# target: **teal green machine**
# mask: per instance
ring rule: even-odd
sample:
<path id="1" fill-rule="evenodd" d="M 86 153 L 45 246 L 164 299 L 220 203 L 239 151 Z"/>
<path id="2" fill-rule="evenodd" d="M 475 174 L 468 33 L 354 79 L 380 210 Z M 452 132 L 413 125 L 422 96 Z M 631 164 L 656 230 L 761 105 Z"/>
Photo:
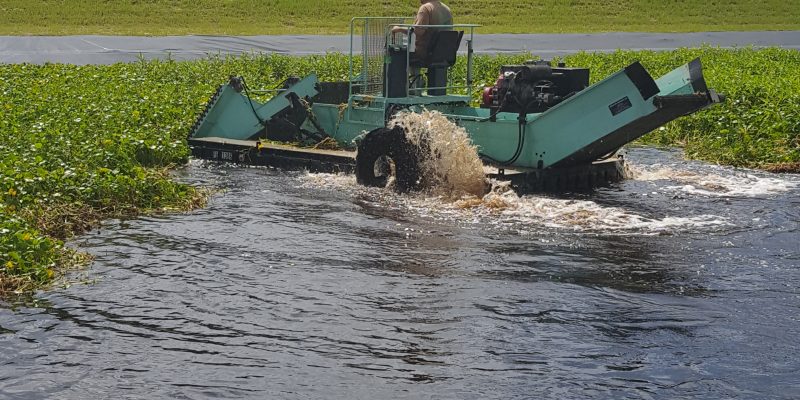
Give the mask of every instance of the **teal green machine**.
<path id="1" fill-rule="evenodd" d="M 190 131 L 189 142 L 195 156 L 206 159 L 322 170 L 355 171 L 360 182 L 367 185 L 384 185 L 386 175 L 395 173 L 401 190 L 413 189 L 419 178 L 416 163 L 422 150 L 410 148 L 401 130 L 387 125 L 395 113 L 403 111 L 437 110 L 466 130 L 492 176 L 508 178 L 521 189 L 569 189 L 569 182 L 592 186 L 621 178 L 621 159 L 611 156 L 624 145 L 674 119 L 700 110 L 725 99 L 706 86 L 699 58 L 655 80 L 638 61 L 592 85 L 588 85 L 590 71 L 541 61 L 502 67 L 495 85 L 483 88 L 480 107 L 470 106 L 476 89 L 473 80 L 473 33 L 477 25 L 413 26 L 405 18 L 354 18 L 351 23 L 350 70 L 348 82 L 320 82 L 315 74 L 289 79 L 273 92 L 250 90 L 242 77 L 233 77 L 214 94 Z M 413 48 L 415 28 L 436 30 L 428 54 L 416 55 Z M 279 145 L 283 142 L 318 142 L 331 137 L 342 150 L 337 151 Z M 453 69 L 457 50 L 466 51 L 466 74 L 456 78 Z M 599 161 L 612 159 L 612 174 Z M 394 27 L 406 28 L 408 34 L 392 34 Z M 253 97 L 273 94 L 263 104 Z M 393 168 L 385 168 L 388 159 Z M 414 76 L 418 70 L 426 73 Z"/>

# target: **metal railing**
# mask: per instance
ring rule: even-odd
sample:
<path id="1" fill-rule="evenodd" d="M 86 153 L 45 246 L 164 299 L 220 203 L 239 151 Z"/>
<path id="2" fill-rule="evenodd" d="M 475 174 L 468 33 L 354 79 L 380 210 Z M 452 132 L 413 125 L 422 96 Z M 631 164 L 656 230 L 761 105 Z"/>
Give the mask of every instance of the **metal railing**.
<path id="1" fill-rule="evenodd" d="M 375 97 L 384 97 L 384 85 L 388 82 L 387 70 L 383 67 L 387 60 L 387 48 L 391 45 L 400 45 L 404 47 L 406 52 L 406 71 L 410 71 L 410 56 L 413 45 L 414 28 L 446 29 L 451 30 L 464 29 L 470 34 L 466 35 L 467 50 L 467 68 L 465 85 L 451 85 L 451 77 L 448 73 L 448 84 L 443 87 L 428 87 L 427 90 L 441 89 L 445 91 L 459 89 L 466 89 L 469 95 L 473 90 L 473 79 L 472 75 L 474 30 L 481 25 L 469 24 L 437 25 L 416 25 L 407 23 L 412 19 L 408 17 L 356 17 L 351 20 L 350 37 L 349 82 L 350 80 L 349 99 L 355 93 L 366 96 Z M 356 65 L 356 41 L 361 44 L 360 52 L 361 56 L 360 65 Z M 394 27 L 404 28 L 405 34 L 391 34 Z M 406 42 L 400 44 L 395 41 L 399 37 Z"/>
<path id="2" fill-rule="evenodd" d="M 407 17 L 356 17 L 351 20 L 350 35 L 350 55 L 349 64 L 350 96 L 356 91 L 360 94 L 371 96 L 381 96 L 384 89 L 385 80 L 384 71 L 385 55 L 388 37 L 387 33 L 390 26 L 405 23 L 412 19 Z M 356 36 L 360 36 L 358 40 L 360 44 L 361 61 L 360 65 L 355 65 L 356 55 L 355 44 L 357 40 Z"/>

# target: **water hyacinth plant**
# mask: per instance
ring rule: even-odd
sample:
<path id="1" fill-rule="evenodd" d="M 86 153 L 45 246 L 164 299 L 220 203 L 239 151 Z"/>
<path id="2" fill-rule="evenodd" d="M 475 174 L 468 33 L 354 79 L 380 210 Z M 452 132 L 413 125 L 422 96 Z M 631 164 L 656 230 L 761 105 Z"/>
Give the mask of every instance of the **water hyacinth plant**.
<path id="1" fill-rule="evenodd" d="M 250 87 L 274 87 L 290 75 L 302 76 L 313 71 L 324 81 L 347 80 L 349 68 L 347 55 L 336 54 L 302 57 L 251 54 L 233 57 L 216 57 L 195 61 L 149 61 L 101 66 L 45 65 L 0 65 L 0 292 L 32 290 L 52 282 L 76 259 L 61 241 L 98 224 L 105 217 L 127 217 L 165 209 L 186 210 L 203 204 L 204 194 L 201 190 L 170 180 L 169 169 L 186 163 L 190 153 L 185 141 L 189 128 L 214 90 L 231 75 L 244 75 Z M 685 147 L 687 156 L 731 165 L 755 167 L 794 166 L 800 159 L 800 51 L 773 48 L 725 50 L 707 47 L 663 52 L 624 51 L 608 54 L 582 53 L 562 58 L 567 65 L 590 67 L 594 82 L 638 59 L 656 77 L 696 57 L 702 57 L 707 84 L 728 96 L 727 103 L 676 121 L 642 138 L 644 143 Z M 480 87 L 494 83 L 500 65 L 520 63 L 536 55 L 477 56 L 475 60 L 476 102 Z M 464 80 L 466 62 L 462 57 L 451 77 Z"/>

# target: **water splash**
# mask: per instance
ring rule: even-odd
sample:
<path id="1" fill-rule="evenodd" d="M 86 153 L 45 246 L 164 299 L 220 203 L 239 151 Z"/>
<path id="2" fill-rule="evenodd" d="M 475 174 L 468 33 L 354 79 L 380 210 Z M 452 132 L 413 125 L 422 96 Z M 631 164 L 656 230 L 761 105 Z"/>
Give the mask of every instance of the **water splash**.
<path id="1" fill-rule="evenodd" d="M 469 225 L 493 226 L 499 229 L 510 229 L 521 233 L 534 232 L 540 227 L 575 232 L 588 232 L 614 234 L 664 234 L 713 229 L 731 225 L 726 219 L 715 215 L 701 215 L 689 217 L 675 216 L 666 216 L 658 218 L 649 217 L 617 207 L 604 206 L 590 200 L 564 199 L 535 195 L 520 196 L 505 182 L 491 182 L 491 191 L 483 196 L 465 195 L 457 199 L 425 192 L 398 194 L 390 190 L 364 187 L 357 184 L 354 177 L 350 175 L 308 173 L 301 178 L 304 185 L 317 188 L 328 188 L 338 191 L 343 191 L 375 205 L 389 209 L 400 209 L 407 213 L 421 217 Z"/>
<path id="2" fill-rule="evenodd" d="M 412 144 L 426 148 L 425 154 L 430 154 L 422 160 L 421 167 L 427 190 L 432 194 L 449 198 L 458 198 L 465 195 L 481 196 L 486 193 L 488 186 L 483 169 L 483 165 L 478 155 L 476 147 L 472 144 L 467 133 L 463 127 L 458 126 L 444 116 L 441 112 L 426 110 L 420 113 L 410 112 L 400 112 L 390 121 L 389 126 L 398 125 L 406 129 L 407 137 Z"/>
<path id="3" fill-rule="evenodd" d="M 708 196 L 729 197 L 754 197 L 784 193 L 798 187 L 798 182 L 777 176 L 766 176 L 755 171 L 743 170 L 734 170 L 730 168 L 720 167 L 715 168 L 721 170 L 717 173 L 699 172 L 662 165 L 645 166 L 629 165 L 634 179 L 642 181 L 670 181 L 679 184 L 664 187 L 670 190 L 677 190 L 688 193 Z"/>
<path id="4" fill-rule="evenodd" d="M 504 193 L 492 193 L 484 197 L 482 203 L 472 211 L 490 219 L 494 213 L 498 221 L 505 224 L 514 223 L 523 231 L 527 228 L 544 227 L 584 232 L 625 233 L 656 234 L 690 230 L 694 231 L 700 228 L 716 227 L 728 225 L 726 219 L 713 215 L 702 215 L 690 217 L 667 216 L 659 218 L 648 217 L 622 208 L 605 206 L 590 200 L 564 199 L 533 195 L 519 196 L 511 190 Z M 496 207 L 499 202 L 503 207 Z"/>

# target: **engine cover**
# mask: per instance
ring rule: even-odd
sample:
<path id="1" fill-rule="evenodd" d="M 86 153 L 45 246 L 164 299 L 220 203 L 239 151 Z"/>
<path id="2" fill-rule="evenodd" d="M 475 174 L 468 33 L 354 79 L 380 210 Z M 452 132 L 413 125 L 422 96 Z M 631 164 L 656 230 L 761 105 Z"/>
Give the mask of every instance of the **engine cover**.
<path id="1" fill-rule="evenodd" d="M 493 114 L 497 112 L 532 113 L 539 113 L 543 112 L 585 88 L 589 86 L 589 69 L 581 68 L 552 67 L 549 61 L 531 61 L 521 65 L 512 65 L 502 66 L 497 80 L 493 86 L 484 87 L 481 107 L 493 109 Z"/>

